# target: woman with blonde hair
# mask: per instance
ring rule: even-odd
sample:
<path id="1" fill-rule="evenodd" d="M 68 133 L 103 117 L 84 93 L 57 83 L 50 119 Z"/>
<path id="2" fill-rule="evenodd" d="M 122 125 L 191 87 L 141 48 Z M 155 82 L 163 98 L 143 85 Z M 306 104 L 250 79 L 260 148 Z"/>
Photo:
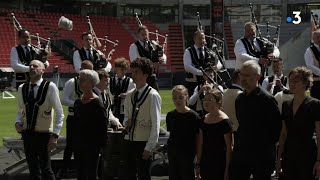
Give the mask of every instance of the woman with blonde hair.
<path id="1" fill-rule="evenodd" d="M 196 112 L 191 109 L 187 106 L 187 102 L 189 98 L 187 88 L 182 85 L 178 85 L 173 88 L 172 93 L 172 99 L 176 108 L 168 113 L 166 119 L 167 130 L 170 132 L 170 136 L 168 140 L 168 148 L 169 170 L 169 180 L 195 180 L 194 171 L 194 160 L 196 153 L 196 139 L 199 132 L 199 128 L 200 118 Z"/>

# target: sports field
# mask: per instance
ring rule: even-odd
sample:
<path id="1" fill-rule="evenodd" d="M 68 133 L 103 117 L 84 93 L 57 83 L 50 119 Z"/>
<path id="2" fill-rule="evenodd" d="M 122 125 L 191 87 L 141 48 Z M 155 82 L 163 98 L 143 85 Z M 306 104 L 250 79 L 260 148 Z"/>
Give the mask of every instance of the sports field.
<path id="1" fill-rule="evenodd" d="M 16 133 L 14 126 L 15 119 L 17 107 L 17 99 L 2 99 L 0 96 L 0 148 L 3 144 L 2 139 L 4 137 L 17 137 L 20 135 Z M 174 106 L 171 99 L 171 90 L 160 90 L 160 94 L 162 98 L 162 114 L 166 114 L 166 113 L 174 108 Z M 64 125 L 62 130 L 61 135 L 65 135 L 65 127 Z M 67 107 L 63 106 L 65 114 L 66 117 L 67 115 Z M 15 96 L 16 96 L 16 92 L 11 93 Z"/>

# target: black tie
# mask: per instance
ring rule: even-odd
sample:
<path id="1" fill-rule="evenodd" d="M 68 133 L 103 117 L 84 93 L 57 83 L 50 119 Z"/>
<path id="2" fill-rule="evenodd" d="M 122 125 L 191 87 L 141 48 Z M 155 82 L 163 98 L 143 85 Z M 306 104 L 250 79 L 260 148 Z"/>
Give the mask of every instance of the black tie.
<path id="1" fill-rule="evenodd" d="M 147 42 L 144 42 L 144 49 L 147 50 L 148 50 L 148 46 Z"/>
<path id="2" fill-rule="evenodd" d="M 198 48 L 199 52 L 199 58 L 200 60 L 204 60 L 204 56 L 202 51 L 203 49 L 202 48 Z"/>
<path id="3" fill-rule="evenodd" d="M 88 50 L 88 59 L 91 60 L 92 60 L 92 56 L 91 51 L 90 49 L 86 49 Z"/>
<path id="4" fill-rule="evenodd" d="M 34 86 L 35 88 L 36 84 L 31 84 L 31 88 L 29 94 L 29 101 L 34 101 L 35 97 L 34 99 Z"/>
<path id="5" fill-rule="evenodd" d="M 101 92 L 102 100 L 104 105 L 105 105 L 106 97 L 105 98 L 105 93 L 103 92 Z"/>
<path id="6" fill-rule="evenodd" d="M 116 89 L 119 90 L 120 90 L 121 86 L 121 83 L 122 79 L 118 78 L 118 81 L 116 85 Z"/>
<path id="7" fill-rule="evenodd" d="M 29 63 L 31 60 L 31 55 L 30 51 L 27 46 L 25 46 L 26 52 L 25 50 L 26 57 Z"/>
<path id="8" fill-rule="evenodd" d="M 137 90 L 134 95 L 134 102 L 137 103 L 139 94 L 139 91 Z"/>

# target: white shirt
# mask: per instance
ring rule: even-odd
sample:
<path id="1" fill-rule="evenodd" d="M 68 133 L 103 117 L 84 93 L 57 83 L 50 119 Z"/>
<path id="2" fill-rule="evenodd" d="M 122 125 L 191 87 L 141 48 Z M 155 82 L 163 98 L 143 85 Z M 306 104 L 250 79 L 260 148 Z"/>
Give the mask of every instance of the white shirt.
<path id="1" fill-rule="evenodd" d="M 264 89 L 268 91 L 267 89 L 269 84 L 269 77 L 266 77 L 263 81 L 261 87 Z M 282 73 L 280 77 L 276 77 L 279 79 L 280 79 L 284 76 Z M 287 89 L 288 85 L 288 84 L 287 82 L 286 86 L 282 87 L 285 89 Z"/>
<path id="2" fill-rule="evenodd" d="M 245 48 L 244 44 L 242 43 L 241 39 L 238 39 L 236 42 L 234 49 L 234 52 L 236 56 L 236 65 L 235 69 L 239 69 L 241 68 L 243 63 L 249 60 L 255 60 L 258 64 L 259 58 L 257 57 L 255 57 L 248 54 L 246 49 Z M 275 45 L 274 48 L 273 54 L 277 59 L 280 55 L 280 51 Z M 253 43 L 255 47 L 258 51 L 261 51 L 260 47 L 256 39 L 257 38 L 254 38 Z"/>
<path id="3" fill-rule="evenodd" d="M 115 117 L 112 112 L 110 108 L 109 111 L 109 119 L 111 124 L 116 126 L 121 124 L 118 118 Z M 96 91 L 99 98 L 102 103 L 103 103 L 102 92 L 101 90 L 96 87 L 94 87 L 95 92 Z M 108 94 L 104 92 L 105 96 L 105 100 L 106 100 L 110 97 L 109 94 Z"/>
<path id="4" fill-rule="evenodd" d="M 131 62 L 141 57 L 139 54 L 138 49 L 135 43 L 132 43 L 129 48 L 129 54 L 130 60 Z M 167 60 L 167 58 L 166 53 L 165 55 L 164 52 L 162 57 L 164 61 L 162 64 L 166 64 Z M 144 46 L 143 44 L 139 39 L 140 44 L 143 46 Z"/>
<path id="5" fill-rule="evenodd" d="M 55 84 L 51 82 L 49 85 L 46 97 L 47 100 L 48 98 L 49 103 L 52 104 L 53 108 L 55 112 L 55 122 L 53 130 L 53 133 L 59 135 L 61 129 L 63 124 L 64 115 L 63 113 L 63 109 L 60 101 L 58 88 L 57 88 Z M 19 86 L 18 91 L 18 111 L 16 117 L 16 123 L 21 123 L 23 115 L 22 116 L 23 110 L 25 105 L 23 101 L 22 90 L 22 86 L 25 84 L 23 84 Z M 35 83 L 37 84 L 34 88 L 34 97 L 36 97 L 38 90 L 43 80 L 42 77 L 40 80 Z"/>
<path id="6" fill-rule="evenodd" d="M 315 66 L 314 64 L 314 60 L 316 60 L 317 61 L 313 54 L 312 50 L 308 47 L 305 52 L 304 57 L 307 68 L 311 70 L 313 74 L 320 76 L 320 71 L 319 67 Z M 315 44 L 314 44 L 317 49 L 319 50 L 319 45 Z"/>
<path id="7" fill-rule="evenodd" d="M 82 60 L 79 53 L 79 50 L 75 50 L 77 51 L 74 51 L 73 56 L 73 62 L 76 73 L 79 73 L 80 71 L 81 66 L 82 62 Z M 112 67 L 111 63 L 108 60 L 107 66 L 105 68 L 106 71 L 109 72 L 111 71 Z M 102 54 L 101 51 L 98 50 L 98 53 L 101 54 Z M 86 48 L 83 49 L 86 49 L 87 56 L 88 54 L 88 52 Z M 92 50 L 91 51 L 92 53 Z"/>
<path id="8" fill-rule="evenodd" d="M 152 106 L 150 106 L 151 122 L 152 125 L 149 138 L 144 149 L 150 152 L 152 151 L 157 144 L 159 136 L 160 127 L 161 115 L 161 99 L 160 95 L 156 92 L 156 93 L 151 94 L 151 102 Z M 148 87 L 148 84 L 145 85 L 145 86 L 139 89 L 138 88 L 139 94 L 139 96 L 138 97 L 139 99 L 146 87 Z M 128 120 L 128 116 L 126 115 L 125 115 L 124 119 L 124 123 L 125 125 Z"/>
<path id="9" fill-rule="evenodd" d="M 70 107 L 74 107 L 74 104 L 75 100 L 73 96 L 73 95 L 75 92 L 75 80 L 76 79 L 72 78 L 70 79 L 66 82 L 64 87 L 63 90 L 61 98 L 61 102 L 63 106 L 64 105 Z"/>
<path id="10" fill-rule="evenodd" d="M 16 47 L 12 47 L 10 55 L 10 60 L 11 66 L 15 72 L 16 73 L 22 73 L 29 72 L 29 66 L 27 66 L 21 63 L 20 61 Z M 26 50 L 25 45 L 21 45 L 23 49 L 25 54 L 26 54 Z M 49 62 L 47 61 L 46 60 L 45 64 L 48 68 L 49 66 Z M 31 45 L 26 46 L 28 47 L 28 48 L 30 52 Z"/>
<path id="11" fill-rule="evenodd" d="M 186 49 L 184 53 L 183 59 L 184 67 L 185 71 L 188 72 L 189 72 L 195 75 L 199 76 L 203 76 L 203 75 L 202 71 L 194 67 L 195 65 L 192 64 L 192 60 L 191 55 L 188 49 Z M 216 67 L 219 69 L 223 68 L 222 67 L 222 65 L 220 61 L 216 62 Z M 197 46 L 195 44 L 194 47 L 196 50 L 198 58 L 200 58 L 200 53 Z M 204 57 L 205 57 L 205 53 L 204 48 L 202 52 Z"/>

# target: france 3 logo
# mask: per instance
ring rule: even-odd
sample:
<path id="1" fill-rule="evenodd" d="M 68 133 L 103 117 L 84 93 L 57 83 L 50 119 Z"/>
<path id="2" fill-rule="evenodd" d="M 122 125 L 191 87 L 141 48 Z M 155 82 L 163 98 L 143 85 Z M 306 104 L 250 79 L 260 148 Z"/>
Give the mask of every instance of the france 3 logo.
<path id="1" fill-rule="evenodd" d="M 288 16 L 286 20 L 287 20 L 288 23 L 299 24 L 301 23 L 301 15 L 300 17 L 301 11 L 294 11 L 291 13 L 295 16 L 293 18 L 289 16 Z"/>

